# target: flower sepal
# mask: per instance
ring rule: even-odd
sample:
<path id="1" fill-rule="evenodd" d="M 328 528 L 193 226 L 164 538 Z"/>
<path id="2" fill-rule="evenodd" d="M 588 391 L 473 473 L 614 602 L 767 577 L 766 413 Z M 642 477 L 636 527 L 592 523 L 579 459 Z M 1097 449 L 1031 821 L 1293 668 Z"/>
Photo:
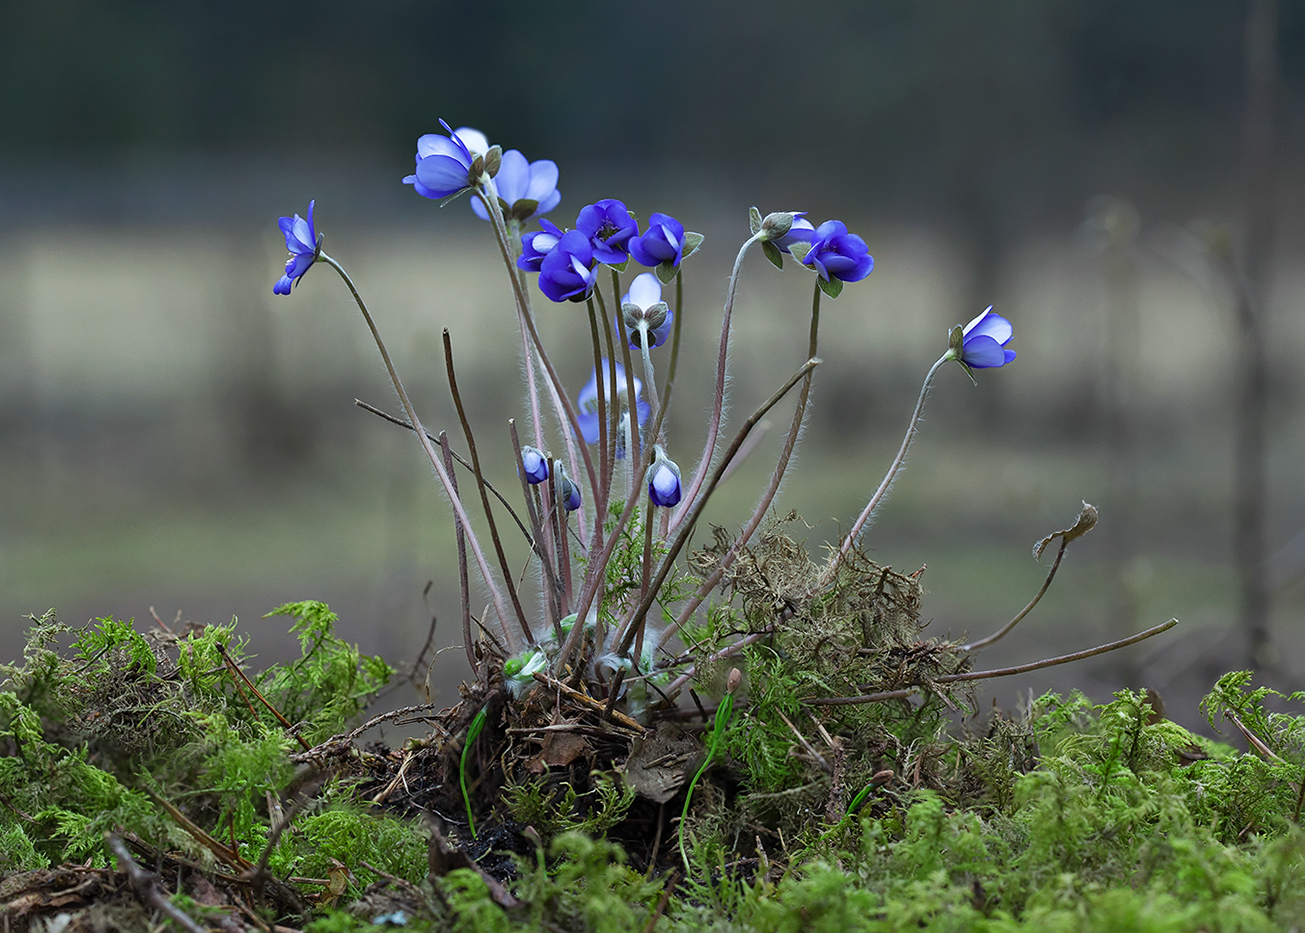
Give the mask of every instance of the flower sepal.
<path id="1" fill-rule="evenodd" d="M 755 236 L 762 231 L 762 216 L 759 210 L 756 206 L 749 207 L 749 226 L 751 235 Z"/>
<path id="2" fill-rule="evenodd" d="M 679 268 L 679 263 L 672 260 L 666 260 L 655 267 L 654 271 L 659 281 L 664 285 L 670 284 L 674 280 Z M 683 253 L 680 261 L 686 259 L 699 249 L 704 239 L 703 235 L 695 232 L 687 231 L 683 234 Z"/>
<path id="3" fill-rule="evenodd" d="M 844 282 L 840 279 L 831 277 L 831 279 L 817 278 L 817 283 L 822 292 L 832 299 L 836 299 L 841 293 L 844 287 Z"/>
<path id="4" fill-rule="evenodd" d="M 783 255 L 780 249 L 771 241 L 767 240 L 762 242 L 762 250 L 765 257 L 778 269 L 783 270 Z"/>
<path id="5" fill-rule="evenodd" d="M 788 248 L 789 253 L 801 264 L 803 264 L 806 256 L 811 247 L 810 242 L 803 242 L 799 241 L 791 244 Z"/>
<path id="6" fill-rule="evenodd" d="M 483 172 L 491 178 L 496 177 L 501 167 L 502 161 L 502 151 L 501 146 L 495 145 L 486 152 L 483 158 Z"/>
<path id="7" fill-rule="evenodd" d="M 796 218 L 794 212 L 781 212 L 769 213 L 762 221 L 760 229 L 767 241 L 781 239 L 789 234 Z"/>

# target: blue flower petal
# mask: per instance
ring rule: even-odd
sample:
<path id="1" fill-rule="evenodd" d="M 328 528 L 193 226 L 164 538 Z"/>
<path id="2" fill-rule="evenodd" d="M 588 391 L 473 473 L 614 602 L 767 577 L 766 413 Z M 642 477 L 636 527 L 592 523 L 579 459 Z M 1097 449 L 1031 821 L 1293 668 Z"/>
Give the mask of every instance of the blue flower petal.
<path id="1" fill-rule="evenodd" d="M 973 322 L 970 328 L 965 331 L 966 338 L 981 336 L 988 336 L 1002 346 L 1013 338 L 1013 326 L 1008 320 L 988 310 L 977 322 Z"/>
<path id="2" fill-rule="evenodd" d="M 962 360 L 973 369 L 1002 367 L 1008 360 L 1006 352 L 996 340 L 986 335 L 965 338 L 962 351 Z"/>

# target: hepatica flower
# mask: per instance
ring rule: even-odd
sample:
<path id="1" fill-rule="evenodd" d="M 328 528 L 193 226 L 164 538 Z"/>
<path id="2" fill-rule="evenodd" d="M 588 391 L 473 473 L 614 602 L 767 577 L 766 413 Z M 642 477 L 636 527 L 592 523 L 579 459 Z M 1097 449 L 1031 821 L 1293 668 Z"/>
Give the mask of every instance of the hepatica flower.
<path id="1" fill-rule="evenodd" d="M 622 312 L 631 345 L 637 348 L 642 347 L 645 339 L 649 348 L 655 348 L 665 343 L 671 332 L 674 314 L 661 297 L 662 285 L 654 273 L 640 273 L 631 283 L 629 290 L 622 298 Z"/>
<path id="2" fill-rule="evenodd" d="M 855 282 L 863 279 L 873 270 L 873 261 L 866 244 L 861 237 L 848 233 L 846 225 L 840 221 L 832 220 L 824 223 L 815 229 L 810 245 L 803 259 L 803 263 L 817 272 L 823 282 L 838 280 L 842 282 Z"/>
<path id="3" fill-rule="evenodd" d="M 548 213 L 559 204 L 561 196 L 557 189 L 558 167 L 552 160 L 538 160 L 530 163 L 520 151 L 514 149 L 503 152 L 499 170 L 492 181 L 506 220 L 524 221 L 531 217 Z M 483 220 L 489 220 L 489 214 L 482 200 L 472 197 L 471 206 L 474 213 Z"/>
<path id="4" fill-rule="evenodd" d="M 522 236 L 522 252 L 517 261 L 518 267 L 529 272 L 539 272 L 543 260 L 562 238 L 565 233 L 554 224 L 546 219 L 540 219 L 542 230 L 528 233 Z"/>
<path id="5" fill-rule="evenodd" d="M 521 448 L 522 471 L 528 483 L 532 485 L 536 485 L 545 481 L 549 474 L 547 457 L 539 449 L 532 446 L 526 446 Z"/>
<path id="6" fill-rule="evenodd" d="M 949 352 L 969 369 L 998 368 L 1016 359 L 1016 351 L 1005 348 L 1013 337 L 1013 326 L 1009 321 L 993 312 L 990 305 L 984 312 L 975 318 L 961 330 L 959 349 L 956 345 L 956 336 L 952 337 L 952 348 Z"/>
<path id="7" fill-rule="evenodd" d="M 676 464 L 667 457 L 659 445 L 655 452 L 655 459 L 650 469 L 648 485 L 650 499 L 655 505 L 668 508 L 677 505 L 682 497 L 680 470 Z"/>
<path id="8" fill-rule="evenodd" d="M 577 396 L 579 426 L 582 436 L 587 443 L 595 443 L 599 437 L 598 398 L 600 390 L 598 376 L 596 371 Z M 623 365 L 618 362 L 615 366 L 615 383 L 614 392 L 604 394 L 605 403 L 610 404 L 614 396 L 617 405 L 624 409 L 627 398 L 626 374 Z M 650 406 L 639 397 L 643 382 L 635 376 L 633 383 L 636 400 L 638 425 L 644 425 L 650 413 Z M 628 412 L 622 409 L 617 455 L 619 459 L 625 454 L 620 442 L 628 426 Z M 607 360 L 603 360 L 604 386 L 610 387 L 610 373 Z"/>
<path id="9" fill-rule="evenodd" d="M 464 127 L 455 133 L 442 118 L 440 122 L 449 135 L 425 134 L 417 140 L 416 166 L 415 173 L 402 179 L 403 183 L 412 184 L 419 195 L 437 200 L 457 194 L 471 186 L 469 174 L 477 154 L 468 146 L 467 139 L 478 145 L 486 142 L 484 135 Z"/>
<path id="10" fill-rule="evenodd" d="M 283 276 L 273 285 L 274 294 L 289 295 L 292 287 L 315 261 L 318 254 L 318 241 L 313 218 L 315 201 L 310 201 L 307 220 L 301 218 L 297 213 L 290 217 L 280 217 L 279 226 L 284 236 L 289 255 Z"/>
<path id="11" fill-rule="evenodd" d="M 667 262 L 673 267 L 678 267 L 684 256 L 685 244 L 685 229 L 674 217 L 660 213 L 653 213 L 649 219 L 647 231 L 641 236 L 633 237 L 629 242 L 629 253 L 640 264 L 649 267 L 655 267 Z"/>
<path id="12" fill-rule="evenodd" d="M 594 251 L 588 238 L 577 229 L 562 235 L 554 246 L 541 260 L 539 266 L 539 288 L 554 302 L 586 300 L 592 292 L 596 279 L 594 268 Z M 532 248 L 537 245 L 537 241 L 532 241 Z"/>
<path id="13" fill-rule="evenodd" d="M 778 249 L 785 253 L 790 253 L 790 247 L 796 243 L 811 244 L 816 235 L 816 230 L 813 224 L 805 218 L 805 212 L 794 212 L 792 225 L 786 234 L 772 241 Z"/>
<path id="14" fill-rule="evenodd" d="M 603 199 L 582 208 L 577 217 L 576 228 L 590 239 L 596 261 L 610 265 L 618 265 L 628 260 L 630 239 L 638 234 L 638 225 L 623 202 L 613 199 Z"/>

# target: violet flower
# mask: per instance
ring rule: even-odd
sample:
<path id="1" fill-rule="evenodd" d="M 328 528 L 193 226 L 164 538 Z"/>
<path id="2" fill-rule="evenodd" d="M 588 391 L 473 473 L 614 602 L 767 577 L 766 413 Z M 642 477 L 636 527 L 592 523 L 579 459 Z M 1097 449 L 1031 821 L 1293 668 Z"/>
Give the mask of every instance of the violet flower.
<path id="1" fill-rule="evenodd" d="M 990 305 L 986 310 L 964 327 L 961 334 L 961 345 L 958 351 L 953 348 L 956 358 L 970 369 L 999 368 L 1016 359 L 1016 351 L 1005 348 L 1013 337 L 1013 326 L 1008 320 L 994 313 Z"/>
<path id="2" fill-rule="evenodd" d="M 628 242 L 638 234 L 638 225 L 623 202 L 613 199 L 603 199 L 582 208 L 577 217 L 576 228 L 590 239 L 596 261 L 609 265 L 618 265 L 628 260 Z"/>
<path id="3" fill-rule="evenodd" d="M 662 288 L 660 281 L 654 273 L 644 272 L 634 278 L 629 289 L 622 299 L 622 313 L 631 346 L 637 348 L 643 347 L 643 334 L 647 334 L 648 348 L 655 348 L 665 343 L 671 332 L 674 314 L 661 298 Z"/>
<path id="4" fill-rule="evenodd" d="M 805 212 L 793 212 L 793 222 L 788 233 L 772 241 L 778 249 L 785 253 L 790 253 L 790 247 L 796 243 L 811 244 L 816 235 L 815 227 L 809 220 L 805 219 Z"/>
<path id="5" fill-rule="evenodd" d="M 417 140 L 416 166 L 415 173 L 402 179 L 403 183 L 413 185 L 418 194 L 431 199 L 441 199 L 457 194 L 471 186 L 469 175 L 476 156 L 466 142 L 468 136 L 477 144 L 485 140 L 484 135 L 464 127 L 455 133 L 442 118 L 440 122 L 449 135 L 425 134 Z"/>
<path id="6" fill-rule="evenodd" d="M 532 446 L 524 446 L 521 450 L 521 469 L 528 483 L 534 485 L 544 482 L 548 477 L 549 473 L 547 457 L 539 449 Z"/>
<path id="7" fill-rule="evenodd" d="M 667 262 L 673 267 L 678 267 L 683 258 L 685 243 L 685 229 L 674 217 L 660 213 L 654 213 L 650 216 L 647 231 L 641 236 L 632 237 L 628 245 L 630 255 L 643 266 L 655 267 Z"/>
<path id="8" fill-rule="evenodd" d="M 313 219 L 315 200 L 309 204 L 307 220 L 301 218 L 297 213 L 290 217 L 279 217 L 279 227 L 284 235 L 289 254 L 285 267 L 285 272 L 273 287 L 274 294 L 289 295 L 292 287 L 316 260 L 318 255 L 319 245 Z"/>
<path id="9" fill-rule="evenodd" d="M 587 299 L 592 293 L 596 280 L 593 249 L 588 238 L 578 230 L 571 230 L 562 235 L 556 244 L 543 258 L 540 263 L 539 287 L 547 297 L 556 302 L 569 301 L 579 302 Z"/>
<path id="10" fill-rule="evenodd" d="M 830 220 L 820 225 L 816 230 L 802 262 L 816 271 L 825 282 L 835 279 L 845 282 L 855 282 L 863 279 L 873 270 L 873 261 L 866 244 L 861 237 L 848 233 L 846 225 L 840 221 Z"/>
<path id="11" fill-rule="evenodd" d="M 518 267 L 527 272 L 539 272 L 543 260 L 562 238 L 565 233 L 548 219 L 540 219 L 542 230 L 527 233 L 522 236 L 522 252 L 517 261 Z"/>
<path id="12" fill-rule="evenodd" d="M 577 396 L 578 423 L 583 439 L 591 444 L 598 440 L 600 431 L 598 414 L 599 382 L 596 370 Z M 622 408 L 617 441 L 617 458 L 624 457 L 623 437 L 629 426 L 628 411 L 624 410 L 627 398 L 626 372 L 622 364 L 618 361 L 615 365 L 615 384 L 613 393 L 604 393 L 605 403 L 609 406 L 613 401 Z M 638 425 L 643 426 L 649 417 L 651 409 L 648 403 L 639 398 L 642 388 L 642 381 L 634 376 L 633 381 L 636 403 Z M 611 387 L 610 371 L 608 361 L 604 359 L 602 363 L 604 375 L 604 386 Z"/>
<path id="13" fill-rule="evenodd" d="M 538 160 L 530 163 L 520 151 L 513 149 L 502 153 L 500 167 L 492 182 L 506 220 L 524 221 L 534 216 L 546 214 L 559 204 L 561 196 L 557 189 L 558 167 L 552 160 Z M 484 203 L 478 198 L 472 198 L 471 205 L 473 212 L 483 220 L 489 220 L 489 213 Z"/>
<path id="14" fill-rule="evenodd" d="M 649 471 L 648 489 L 651 501 L 657 506 L 666 508 L 673 507 L 681 501 L 682 495 L 680 470 L 676 464 L 667 457 L 659 445 L 655 452 L 655 459 Z"/>

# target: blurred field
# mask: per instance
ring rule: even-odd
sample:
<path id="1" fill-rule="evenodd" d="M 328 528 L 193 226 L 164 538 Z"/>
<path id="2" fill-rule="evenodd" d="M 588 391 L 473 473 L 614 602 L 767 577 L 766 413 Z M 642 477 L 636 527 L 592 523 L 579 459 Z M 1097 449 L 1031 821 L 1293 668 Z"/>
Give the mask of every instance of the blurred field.
<path id="1" fill-rule="evenodd" d="M 237 616 L 265 659 L 291 650 L 282 620 L 259 619 L 280 602 L 317 597 L 340 612 L 344 636 L 396 662 L 416 655 L 430 623 L 421 592 L 429 579 L 440 645 L 456 643 L 456 575 L 451 524 L 417 446 L 403 432 L 353 407 L 354 397 L 398 410 L 361 320 L 328 268 L 313 269 L 289 300 L 270 294 L 283 251 L 271 223 L 255 231 L 181 226 L 55 225 L 9 232 L 0 265 L 0 655 L 18 654 L 25 615 L 53 607 L 72 625 L 100 615 L 221 622 Z M 1013 636 L 984 654 L 981 666 L 1001 666 L 1082 648 L 1177 616 L 1184 625 L 1118 659 L 1107 657 L 988 688 L 1008 708 L 1022 692 L 1077 686 L 1098 697 L 1127 684 L 1156 686 L 1179 722 L 1197 722 L 1192 699 L 1222 662 L 1236 609 L 1229 562 L 1231 317 L 1220 294 L 1195 278 L 1179 231 L 1154 226 L 1136 247 L 1140 320 L 1127 412 L 1134 438 L 1133 555 L 1122 570 L 1132 605 L 1121 613 L 1109 535 L 1120 491 L 1112 470 L 1105 406 L 1106 303 L 1097 255 L 1073 228 L 1025 242 L 1004 264 L 991 300 L 1015 324 L 1018 361 L 971 384 L 957 366 L 942 372 L 910 464 L 865 541 L 877 560 L 903 570 L 926 564 L 927 611 L 937 632 L 985 633 L 1006 621 L 1036 590 L 1046 570 L 1028 554 L 1035 540 L 1072 522 L 1083 499 L 1101 507 L 1102 526 L 1073 548 L 1050 595 Z M 893 456 L 924 370 L 945 348 L 946 327 L 973 317 L 968 266 L 944 236 L 928 228 L 892 228 L 847 216 L 876 256 L 876 272 L 825 307 L 813 414 L 778 512 L 798 511 L 810 546 L 818 548 L 854 518 Z M 430 427 L 454 429 L 439 353 L 440 329 L 448 327 L 491 475 L 511 479 L 505 418 L 521 417 L 515 321 L 488 231 L 448 209 L 427 227 L 348 226 L 317 205 L 329 251 L 351 268 Z M 1305 425 L 1300 403 L 1305 321 L 1298 306 L 1305 264 L 1280 261 L 1272 317 L 1274 388 L 1270 539 L 1279 581 L 1272 622 L 1287 672 L 1305 672 L 1305 585 L 1290 542 L 1305 525 Z M 796 268 L 777 273 L 758 255 L 749 259 L 737 307 L 730 399 L 736 422 L 802 361 L 811 278 Z M 746 224 L 742 206 L 731 217 L 683 218 L 709 237 L 687 272 L 686 340 L 670 433 L 672 452 L 687 472 L 700 450 L 725 278 Z M 575 390 L 589 377 L 587 329 L 581 306 L 553 306 L 536 293 L 536 309 L 560 370 Z M 722 490 L 708 517 L 728 527 L 740 523 L 766 476 L 789 410 L 781 408 L 770 436 Z M 453 700 L 462 654 L 446 653 L 433 679 L 443 699 Z"/>

